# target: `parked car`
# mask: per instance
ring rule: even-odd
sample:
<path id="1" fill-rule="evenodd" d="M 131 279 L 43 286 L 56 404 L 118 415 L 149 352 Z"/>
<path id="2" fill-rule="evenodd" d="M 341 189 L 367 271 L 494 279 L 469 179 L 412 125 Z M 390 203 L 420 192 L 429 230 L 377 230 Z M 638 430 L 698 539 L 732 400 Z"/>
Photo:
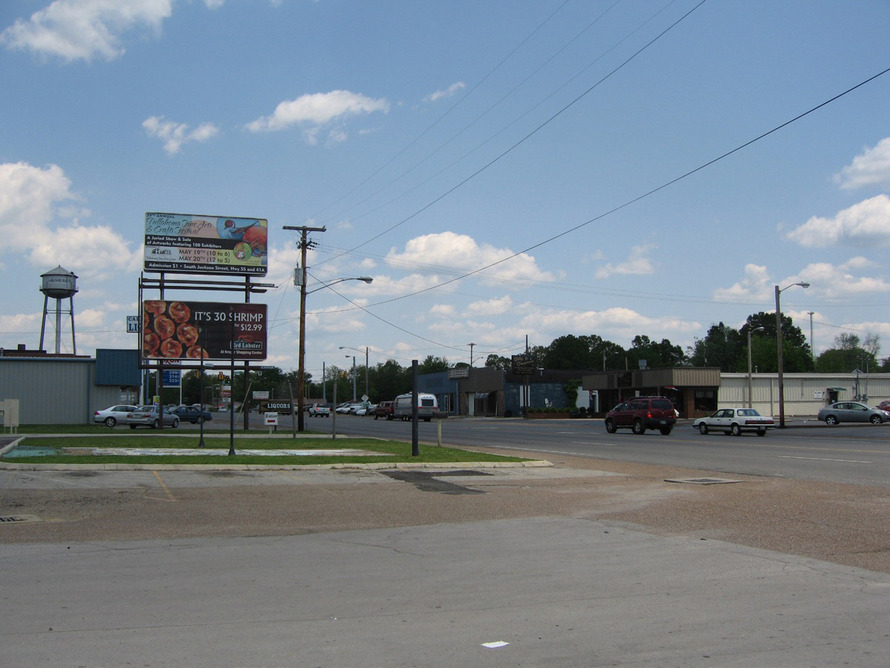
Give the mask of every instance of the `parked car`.
<path id="1" fill-rule="evenodd" d="M 676 416 L 674 407 L 671 401 L 665 397 L 659 396 L 640 396 L 621 403 L 608 412 L 604 420 L 607 432 L 614 433 L 620 428 L 629 428 L 636 434 L 643 434 L 648 429 L 657 429 L 664 435 L 670 434 L 676 422 Z"/>
<path id="2" fill-rule="evenodd" d="M 829 425 L 835 425 L 841 422 L 869 422 L 873 424 L 879 424 L 883 422 L 887 419 L 886 413 L 882 410 L 878 408 L 874 408 L 860 402 L 837 402 L 819 411 L 817 419 L 824 422 Z"/>
<path id="3" fill-rule="evenodd" d="M 880 402 L 877 407 L 882 410 L 888 412 L 890 412 L 890 400 L 886 400 L 881 402 Z"/>
<path id="4" fill-rule="evenodd" d="M 113 427 L 118 423 L 123 424 L 127 424 L 127 415 L 138 408 L 134 405 L 116 405 L 104 409 L 95 411 L 93 417 L 93 422 L 98 423 L 103 423 L 109 427 Z"/>
<path id="5" fill-rule="evenodd" d="M 739 436 L 746 431 L 754 432 L 759 436 L 765 436 L 767 429 L 774 428 L 775 424 L 773 417 L 761 415 L 758 411 L 752 408 L 733 407 L 719 409 L 709 416 L 696 419 L 693 423 L 693 428 L 698 429 L 701 434 L 706 434 L 710 431 L 721 431 L 727 434 Z"/>
<path id="6" fill-rule="evenodd" d="M 387 420 L 393 420 L 394 414 L 394 401 L 381 401 L 373 410 L 374 419 L 383 418 Z"/>
<path id="7" fill-rule="evenodd" d="M 308 413 L 310 417 L 330 417 L 331 413 L 331 407 L 325 404 L 316 403 L 309 407 Z"/>
<path id="8" fill-rule="evenodd" d="M 146 426 L 152 428 L 157 429 L 161 423 L 158 406 L 156 405 L 139 406 L 135 411 L 129 413 L 127 417 L 128 423 L 131 429 L 135 429 L 140 426 Z M 163 412 L 163 425 L 175 428 L 179 426 L 180 420 L 179 416 L 165 409 Z"/>
<path id="9" fill-rule="evenodd" d="M 212 414 L 206 410 L 202 410 L 200 405 L 195 405 L 189 406 L 185 405 L 181 405 L 170 411 L 179 417 L 181 421 L 186 421 L 195 424 L 200 424 L 204 422 L 212 420 Z"/>

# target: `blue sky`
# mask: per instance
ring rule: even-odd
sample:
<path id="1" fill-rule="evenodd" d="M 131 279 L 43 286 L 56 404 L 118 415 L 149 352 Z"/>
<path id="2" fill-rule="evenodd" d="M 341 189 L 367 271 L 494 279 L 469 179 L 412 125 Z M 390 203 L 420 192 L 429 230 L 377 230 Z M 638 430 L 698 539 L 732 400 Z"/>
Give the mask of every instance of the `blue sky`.
<path id="1" fill-rule="evenodd" d="M 347 367 L 368 348 L 371 365 L 393 358 L 404 365 L 432 354 L 456 362 L 482 363 L 490 353 L 508 356 L 566 334 L 596 334 L 628 348 L 637 333 L 687 347 L 719 321 L 738 328 L 750 313 L 774 310 L 774 284 L 811 283 L 782 293 L 782 308 L 808 336 L 812 317 L 815 350 L 831 347 L 838 333 L 880 336 L 882 357 L 890 355 L 889 279 L 885 257 L 890 243 L 890 72 L 824 104 L 890 67 L 890 3 L 874 0 L 799 1 L 473 0 L 467 1 L 231 0 L 5 0 L 0 6 L 0 212 L 2 289 L 0 347 L 38 346 L 43 301 L 39 275 L 59 265 L 79 276 L 74 303 L 78 353 L 137 344 L 124 323 L 137 309 L 145 211 L 267 218 L 269 229 L 269 304 L 269 364 L 296 369 L 299 301 L 291 276 L 298 257 L 297 235 L 282 226 L 326 227 L 309 256 L 310 289 L 341 277 L 373 276 L 373 284 L 349 281 L 310 294 L 307 312 L 307 370 L 318 378 L 323 364 Z M 187 293 L 177 296 L 196 301 L 225 301 L 220 293 Z M 66 325 L 61 349 L 71 349 Z"/>

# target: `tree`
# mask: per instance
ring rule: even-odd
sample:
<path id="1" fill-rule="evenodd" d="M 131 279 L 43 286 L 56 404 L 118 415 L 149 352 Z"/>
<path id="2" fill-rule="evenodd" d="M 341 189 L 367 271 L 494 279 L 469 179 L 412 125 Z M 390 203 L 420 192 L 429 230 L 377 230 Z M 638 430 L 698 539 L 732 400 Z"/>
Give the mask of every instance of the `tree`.
<path id="1" fill-rule="evenodd" d="M 510 370 L 512 365 L 512 359 L 494 354 L 489 354 L 486 359 L 484 367 L 498 369 L 504 371 Z"/>
<path id="2" fill-rule="evenodd" d="M 544 368 L 553 369 L 588 369 L 593 367 L 593 357 L 590 350 L 589 343 L 582 338 L 572 335 L 565 335 L 554 340 L 546 350 L 542 361 Z"/>
<path id="3" fill-rule="evenodd" d="M 665 339 L 658 343 L 651 341 L 648 336 L 639 335 L 633 338 L 631 347 L 627 354 L 631 367 L 638 368 L 641 361 L 645 359 L 647 368 L 663 368 L 686 365 L 687 361 L 681 347 L 672 345 L 669 340 Z"/>
<path id="4" fill-rule="evenodd" d="M 446 358 L 442 358 L 429 355 L 418 365 L 418 372 L 421 374 L 429 374 L 448 370 L 450 366 Z"/>
<path id="5" fill-rule="evenodd" d="M 696 339 L 688 358 L 690 365 L 701 367 L 718 367 L 725 372 L 739 371 L 740 360 L 744 356 L 745 370 L 747 362 L 746 339 L 747 329 L 744 336 L 739 331 L 720 322 L 709 329 L 704 339 Z"/>
<path id="6" fill-rule="evenodd" d="M 835 347 L 824 351 L 816 360 L 815 367 L 817 371 L 825 373 L 848 373 L 857 370 L 868 372 L 879 368 L 879 364 L 876 356 L 879 349 L 879 340 L 877 335 L 867 335 L 864 344 L 867 348 L 860 345 L 860 340 L 857 335 L 850 333 L 842 333 L 835 337 Z"/>
<path id="7" fill-rule="evenodd" d="M 391 400 L 400 394 L 410 391 L 411 387 L 411 374 L 410 369 L 405 369 L 391 358 L 384 363 L 378 364 L 372 369 L 371 380 L 371 399 L 377 401 L 384 400 Z"/>

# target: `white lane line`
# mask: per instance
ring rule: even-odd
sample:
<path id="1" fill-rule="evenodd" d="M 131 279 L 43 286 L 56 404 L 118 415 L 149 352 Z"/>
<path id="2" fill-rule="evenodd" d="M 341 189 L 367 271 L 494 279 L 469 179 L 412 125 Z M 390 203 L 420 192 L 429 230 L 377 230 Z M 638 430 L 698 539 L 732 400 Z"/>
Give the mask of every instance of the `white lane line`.
<path id="1" fill-rule="evenodd" d="M 852 463 L 868 464 L 872 464 L 874 462 L 862 460 L 846 460 L 840 459 L 818 458 L 812 457 L 790 456 L 785 456 L 779 455 L 778 458 L 798 459 L 803 460 L 824 461 L 829 462 Z"/>

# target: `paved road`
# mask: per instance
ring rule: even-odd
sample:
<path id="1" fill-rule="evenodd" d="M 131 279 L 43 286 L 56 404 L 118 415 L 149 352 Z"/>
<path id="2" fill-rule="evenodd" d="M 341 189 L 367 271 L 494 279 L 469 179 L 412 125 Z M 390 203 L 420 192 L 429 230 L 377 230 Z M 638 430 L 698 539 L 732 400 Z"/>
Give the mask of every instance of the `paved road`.
<path id="1" fill-rule="evenodd" d="M 693 430 L 689 421 L 681 421 L 670 436 L 663 436 L 656 431 L 637 436 L 624 429 L 613 435 L 606 433 L 601 420 L 457 419 L 419 424 L 420 439 L 424 442 L 437 442 L 440 427 L 444 443 L 460 446 L 486 445 L 533 453 L 547 453 L 550 457 L 560 455 L 706 469 L 734 474 L 749 474 L 865 485 L 890 486 L 890 423 L 881 425 L 841 425 L 832 428 L 814 421 L 794 420 L 788 429 L 771 431 L 763 438 L 748 434 L 736 438 L 714 433 L 704 436 Z M 411 423 L 392 422 L 352 416 L 339 416 L 336 425 L 338 433 L 405 439 L 411 439 Z M 306 429 L 331 434 L 331 420 L 308 419 Z"/>

